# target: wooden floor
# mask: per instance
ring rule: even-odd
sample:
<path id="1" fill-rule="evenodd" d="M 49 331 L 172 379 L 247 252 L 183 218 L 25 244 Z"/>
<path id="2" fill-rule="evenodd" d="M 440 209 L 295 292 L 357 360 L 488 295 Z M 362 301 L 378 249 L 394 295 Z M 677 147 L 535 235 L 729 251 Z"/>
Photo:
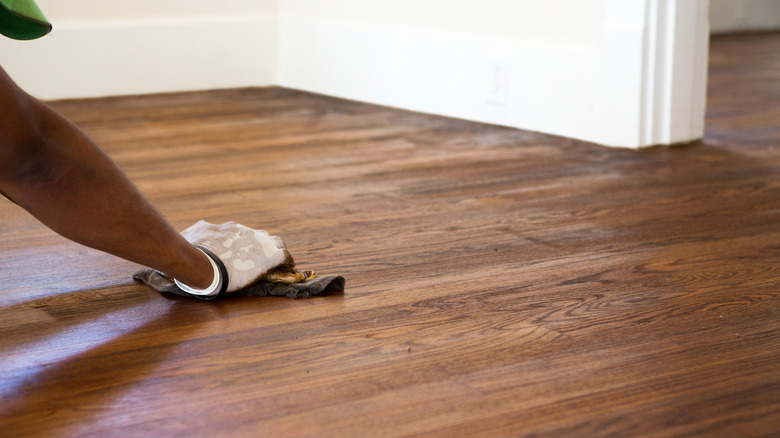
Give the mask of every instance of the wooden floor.
<path id="1" fill-rule="evenodd" d="M 780 436 L 780 34 L 720 37 L 713 40 L 706 137 L 702 143 L 682 148 L 630 151 L 609 149 L 568 139 L 412 113 L 275 88 L 57 102 L 53 104 L 98 140 L 179 229 L 203 218 L 212 221 L 236 220 L 283 236 L 301 268 L 347 277 L 346 293 L 311 299 L 243 298 L 211 303 L 164 297 L 130 279 L 136 265 L 70 243 L 48 231 L 10 202 L 0 201 L 0 436 L 366 437 L 537 436 Z"/>

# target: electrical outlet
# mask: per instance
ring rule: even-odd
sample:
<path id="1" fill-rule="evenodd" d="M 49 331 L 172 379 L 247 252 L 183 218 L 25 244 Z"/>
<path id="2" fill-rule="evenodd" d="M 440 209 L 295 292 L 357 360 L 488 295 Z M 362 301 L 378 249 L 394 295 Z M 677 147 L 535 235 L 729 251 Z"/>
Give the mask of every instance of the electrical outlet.
<path id="1" fill-rule="evenodd" d="M 500 106 L 506 106 L 508 99 L 508 87 L 509 89 L 508 78 L 507 63 L 503 60 L 495 60 L 490 63 L 489 81 L 487 93 L 487 102 L 493 105 Z"/>

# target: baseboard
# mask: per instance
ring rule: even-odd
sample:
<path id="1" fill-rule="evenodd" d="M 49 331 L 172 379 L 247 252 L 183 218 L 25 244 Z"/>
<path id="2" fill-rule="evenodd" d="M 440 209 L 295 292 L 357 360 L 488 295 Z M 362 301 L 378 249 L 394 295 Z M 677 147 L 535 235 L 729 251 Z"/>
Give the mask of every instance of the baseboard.
<path id="1" fill-rule="evenodd" d="M 20 85 L 32 94 L 44 99 L 76 98 L 251 86 L 271 85 L 275 82 L 277 53 L 277 20 L 275 16 L 197 18 L 176 20 L 144 20 L 56 23 L 53 33 L 39 40 L 20 42 L 0 38 L 3 66 Z"/>
<path id="2" fill-rule="evenodd" d="M 713 34 L 777 31 L 780 30 L 780 3 L 776 0 L 711 0 L 710 11 L 711 9 L 710 20 Z"/>

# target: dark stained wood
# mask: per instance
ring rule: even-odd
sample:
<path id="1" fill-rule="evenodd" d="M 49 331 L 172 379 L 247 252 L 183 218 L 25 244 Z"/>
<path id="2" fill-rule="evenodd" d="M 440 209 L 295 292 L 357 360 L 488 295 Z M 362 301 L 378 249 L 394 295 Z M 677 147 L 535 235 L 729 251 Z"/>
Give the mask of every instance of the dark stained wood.
<path id="1" fill-rule="evenodd" d="M 409 436 L 780 436 L 780 33 L 713 38 L 706 140 L 689 147 L 635 151 L 614 150 L 563 138 L 401 111 L 277 88 L 235 90 L 53 102 L 102 144 L 175 225 L 181 229 L 202 218 L 214 221 L 236 220 L 283 236 L 301 268 L 347 276 L 347 292 L 309 300 L 240 298 L 213 303 L 164 297 L 129 279 L 136 265 L 70 243 L 48 231 L 10 202 L 0 202 L 0 436 L 282 436 L 286 437 Z"/>

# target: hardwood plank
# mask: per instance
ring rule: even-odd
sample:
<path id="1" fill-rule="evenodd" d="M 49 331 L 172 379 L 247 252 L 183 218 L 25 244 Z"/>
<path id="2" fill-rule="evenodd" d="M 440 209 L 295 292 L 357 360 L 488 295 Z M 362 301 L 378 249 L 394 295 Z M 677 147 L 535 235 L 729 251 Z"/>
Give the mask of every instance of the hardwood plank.
<path id="1" fill-rule="evenodd" d="M 308 300 L 240 298 L 211 303 L 161 296 L 129 278 L 138 266 L 68 242 L 43 227 L 10 202 L 0 202 L 0 329 L 0 436 L 315 436 L 771 436 L 780 434 L 780 71 L 780 33 L 717 37 L 712 39 L 706 136 L 703 142 L 682 148 L 623 151 L 540 134 L 390 109 L 279 88 L 229 90 L 52 102 L 93 136 L 180 229 L 202 218 L 216 222 L 236 220 L 283 236 L 301 268 L 347 276 L 346 293 Z"/>

